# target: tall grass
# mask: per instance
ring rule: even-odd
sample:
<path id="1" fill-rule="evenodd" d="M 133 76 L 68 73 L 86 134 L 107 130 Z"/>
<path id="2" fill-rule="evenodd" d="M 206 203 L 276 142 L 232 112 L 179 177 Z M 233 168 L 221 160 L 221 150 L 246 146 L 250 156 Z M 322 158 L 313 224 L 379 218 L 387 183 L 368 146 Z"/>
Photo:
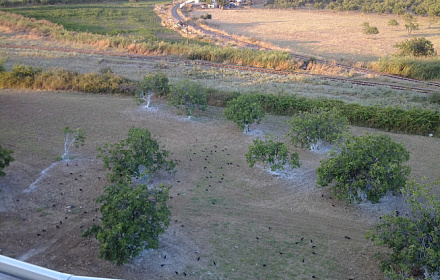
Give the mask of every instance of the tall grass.
<path id="1" fill-rule="evenodd" d="M 102 73 L 91 73 L 81 74 L 61 69 L 50 69 L 44 72 L 42 69 L 28 66 L 15 65 L 12 71 L 6 71 L 0 72 L 0 88 L 10 88 L 27 89 L 40 90 L 63 91 L 77 91 L 95 93 L 106 93 L 130 95 L 134 95 L 136 88 L 136 83 L 120 76 L 116 75 L 109 71 Z"/>
<path id="2" fill-rule="evenodd" d="M 377 61 L 370 64 L 370 67 L 375 70 L 379 71 L 416 79 L 425 80 L 440 80 L 440 57 L 425 58 L 407 57 L 392 57 L 390 58 L 383 58 Z"/>
<path id="3" fill-rule="evenodd" d="M 197 60 L 203 60 L 221 63 L 228 63 L 249 66 L 286 70 L 295 69 L 297 62 L 290 57 L 288 52 L 272 51 L 262 51 L 246 49 L 237 49 L 229 47 L 214 46 L 210 45 L 177 43 L 161 41 L 140 40 L 133 43 L 133 38 L 129 38 L 121 36 L 101 35 L 88 32 L 78 32 L 68 30 L 61 25 L 45 20 L 40 20 L 24 17 L 25 16 L 0 11 L 0 24 L 8 27 L 14 30 L 26 30 L 37 35 L 48 36 L 55 40 L 88 44 L 100 48 L 116 48 L 133 53 L 144 55 L 174 55 L 189 59 Z"/>

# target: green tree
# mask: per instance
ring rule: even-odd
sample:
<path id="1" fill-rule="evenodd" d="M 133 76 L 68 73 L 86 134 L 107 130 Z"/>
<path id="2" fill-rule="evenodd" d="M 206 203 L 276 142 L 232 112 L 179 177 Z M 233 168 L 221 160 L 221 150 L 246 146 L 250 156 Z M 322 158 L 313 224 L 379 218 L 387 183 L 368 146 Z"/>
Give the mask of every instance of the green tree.
<path id="1" fill-rule="evenodd" d="M 12 150 L 8 150 L 4 148 L 0 145 L 0 177 L 2 177 L 6 175 L 6 174 L 3 170 L 7 167 L 8 167 L 11 162 L 15 160 L 14 159 L 11 155 L 13 152 Z"/>
<path id="2" fill-rule="evenodd" d="M 409 216 L 391 215 L 386 215 L 382 217 L 382 222 L 368 231 L 366 238 L 371 239 L 377 245 L 384 245 L 391 249 L 391 252 L 386 254 L 385 258 L 382 258 L 381 268 L 390 279 L 409 279 L 411 270 L 416 267 L 421 268 L 425 271 L 425 279 L 439 279 L 440 265 L 440 200 L 438 196 L 431 194 L 432 188 L 428 183 L 419 184 L 413 179 L 407 183 L 402 192 L 409 208 Z M 435 183 L 437 190 L 440 186 L 440 180 Z"/>
<path id="3" fill-rule="evenodd" d="M 147 101 L 147 97 L 154 94 L 158 96 L 165 96 L 169 94 L 170 90 L 169 80 L 165 73 L 161 72 L 156 73 L 148 73 L 140 82 L 135 94 L 135 98 L 138 102 L 142 103 Z"/>
<path id="4" fill-rule="evenodd" d="M 83 146 L 86 138 L 85 137 L 85 133 L 83 129 L 82 128 L 74 129 L 69 128 L 71 127 L 66 126 L 63 130 L 64 138 L 65 136 L 64 143 L 64 153 L 61 157 L 62 160 L 67 158 L 69 155 L 70 149 L 73 145 L 76 148 L 80 147 L 78 146 Z"/>
<path id="5" fill-rule="evenodd" d="M 223 111 L 225 118 L 234 122 L 239 126 L 239 128 L 248 132 L 249 130 L 249 125 L 255 122 L 260 123 L 261 119 L 265 116 L 265 112 L 261 106 L 260 102 L 257 97 L 257 96 L 249 94 L 244 94 L 235 99 L 228 101 L 227 106 Z"/>
<path id="6" fill-rule="evenodd" d="M 415 38 L 405 40 L 405 41 L 395 45 L 395 47 L 400 49 L 400 51 L 399 55 L 406 56 L 433 56 L 437 55 L 436 51 L 434 49 L 432 42 L 423 37 L 413 37 Z"/>
<path id="7" fill-rule="evenodd" d="M 318 187 L 325 187 L 332 184 L 331 191 L 333 195 L 348 202 L 357 201 L 361 201 L 366 199 L 376 203 L 389 191 L 396 193 L 404 186 L 406 178 L 410 171 L 410 167 L 402 164 L 409 160 L 409 153 L 401 144 L 393 142 L 389 136 L 383 135 L 372 135 L 368 134 L 364 136 L 350 136 L 341 144 L 335 149 L 329 152 L 329 156 L 322 160 L 320 166 L 317 170 L 318 180 Z"/>
<path id="8" fill-rule="evenodd" d="M 228 0 L 217 0 L 217 4 L 219 5 L 219 8 L 224 9 L 222 8 L 230 3 L 230 1 Z"/>
<path id="9" fill-rule="evenodd" d="M 102 216 L 100 225 L 94 225 L 81 235 L 85 236 L 93 235 L 101 243 L 100 250 L 100 257 L 119 265 L 129 262 L 131 258 L 136 257 L 143 250 L 149 248 L 157 249 L 159 242 L 159 235 L 163 233 L 170 222 L 170 211 L 166 203 L 169 197 L 169 187 L 161 186 L 150 189 L 145 185 L 138 185 L 134 188 L 129 181 L 121 181 L 105 188 L 105 194 L 96 199 L 98 203 L 102 203 L 100 209 Z"/>
<path id="10" fill-rule="evenodd" d="M 172 172 L 176 165 L 172 160 L 166 160 L 169 155 L 169 151 L 162 149 L 157 141 L 153 139 L 149 130 L 131 127 L 128 133 L 128 138 L 115 144 L 105 144 L 98 148 L 99 153 L 98 157 L 102 158 L 105 168 L 110 169 L 109 178 L 113 182 L 119 182 L 138 177 L 145 179 L 151 178 L 155 172 L 161 169 Z"/>
<path id="11" fill-rule="evenodd" d="M 249 146 L 249 151 L 246 155 L 246 161 L 252 169 L 256 162 L 261 162 L 270 167 L 271 171 L 283 170 L 284 166 L 288 164 L 292 168 L 301 166 L 300 165 L 298 154 L 294 153 L 290 154 L 288 148 L 285 143 L 273 141 L 273 136 L 267 133 L 266 133 L 263 140 L 259 139 L 255 139 L 252 145 Z"/>
<path id="12" fill-rule="evenodd" d="M 416 18 L 412 15 L 408 13 L 403 16 L 403 20 L 405 21 L 405 27 L 408 33 L 408 35 L 411 35 L 412 31 L 415 30 L 419 30 L 419 26 L 417 18 Z"/>
<path id="13" fill-rule="evenodd" d="M 304 147 L 308 147 L 313 150 L 319 149 L 324 142 L 331 144 L 335 143 L 340 139 L 348 132 L 348 121 L 346 117 L 342 116 L 341 112 L 336 109 L 327 110 L 325 109 L 318 109 L 314 108 L 311 112 L 304 112 L 293 116 L 288 122 L 290 126 L 290 131 L 289 136 L 293 145 Z"/>
<path id="14" fill-rule="evenodd" d="M 181 109 L 185 110 L 187 116 L 191 116 L 196 109 L 204 111 L 207 105 L 207 95 L 205 90 L 201 84 L 199 83 L 192 82 L 188 80 L 184 80 L 175 84 L 171 87 L 171 91 L 169 95 L 169 104 L 174 106 L 180 110 Z"/>
<path id="15" fill-rule="evenodd" d="M 388 22 L 388 26 L 392 27 L 396 27 L 400 25 L 398 21 L 395 19 L 390 19 Z"/>
<path id="16" fill-rule="evenodd" d="M 375 35 L 379 33 L 378 29 L 376 28 L 378 27 L 371 27 L 368 22 L 365 22 L 362 24 L 363 28 L 362 32 L 367 35 Z"/>

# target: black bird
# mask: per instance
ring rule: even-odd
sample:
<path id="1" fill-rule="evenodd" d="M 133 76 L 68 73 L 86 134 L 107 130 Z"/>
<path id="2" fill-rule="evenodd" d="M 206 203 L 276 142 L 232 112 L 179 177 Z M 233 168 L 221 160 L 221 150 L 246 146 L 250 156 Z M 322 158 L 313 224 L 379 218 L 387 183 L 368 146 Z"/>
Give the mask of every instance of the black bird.
<path id="1" fill-rule="evenodd" d="M 310 242 L 313 243 L 313 240 L 311 238 Z"/>
<path id="2" fill-rule="evenodd" d="M 303 264 L 305 261 L 304 257 L 302 260 Z"/>
<path id="3" fill-rule="evenodd" d="M 164 259 L 166 259 L 166 255 L 164 255 Z"/>
<path id="4" fill-rule="evenodd" d="M 184 272 L 183 271 L 184 276 L 186 276 L 188 275 Z"/>
<path id="5" fill-rule="evenodd" d="M 197 260 L 198 262 L 200 259 L 200 257 L 198 257 Z"/>
<path id="6" fill-rule="evenodd" d="M 315 279 L 316 278 L 313 274 L 312 277 L 313 278 Z"/>
<path id="7" fill-rule="evenodd" d="M 256 239 L 258 240 L 259 238 L 257 235 Z"/>
<path id="8" fill-rule="evenodd" d="M 352 239 L 348 236 L 345 236 L 345 239 Z"/>
<path id="9" fill-rule="evenodd" d="M 312 254 L 316 255 L 315 251 L 314 253 L 313 251 Z"/>
<path id="10" fill-rule="evenodd" d="M 213 265 L 216 266 L 216 262 L 214 261 L 213 260 Z"/>
<path id="11" fill-rule="evenodd" d="M 313 245 L 312 248 L 315 248 L 317 246 Z"/>
<path id="12" fill-rule="evenodd" d="M 266 267 L 266 264 L 263 264 L 263 267 Z"/>
<path id="13" fill-rule="evenodd" d="M 179 274 L 176 270 L 175 272 L 177 276 Z"/>
<path id="14" fill-rule="evenodd" d="M 281 251 L 278 253 L 282 255 L 283 254 Z"/>
<path id="15" fill-rule="evenodd" d="M 161 268 L 162 267 L 166 264 L 161 264 Z"/>
<path id="16" fill-rule="evenodd" d="M 302 237 L 301 240 L 302 241 L 305 239 Z"/>

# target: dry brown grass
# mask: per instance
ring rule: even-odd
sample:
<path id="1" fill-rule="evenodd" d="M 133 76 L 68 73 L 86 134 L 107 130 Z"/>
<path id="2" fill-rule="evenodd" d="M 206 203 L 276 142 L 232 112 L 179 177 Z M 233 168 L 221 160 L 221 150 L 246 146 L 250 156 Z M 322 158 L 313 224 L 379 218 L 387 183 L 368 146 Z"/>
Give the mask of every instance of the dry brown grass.
<path id="1" fill-rule="evenodd" d="M 282 48 L 286 48 L 296 53 L 341 61 L 351 62 L 375 60 L 379 57 L 389 55 L 397 51 L 393 45 L 411 37 L 405 30 L 403 20 L 398 16 L 390 15 L 363 14 L 356 12 L 340 12 L 325 10 L 309 10 L 303 9 L 287 10 L 252 8 L 253 9 L 235 9 L 227 10 L 213 9 L 193 12 L 196 17 L 206 13 L 212 14 L 212 19 L 205 22 L 214 27 L 225 31 L 230 34 L 241 35 L 248 37 L 253 37 L 269 42 Z M 439 24 L 433 25 L 429 29 L 427 19 L 419 16 L 420 30 L 413 31 L 413 36 L 424 36 L 433 42 L 434 46 L 440 46 Z M 366 35 L 362 33 L 361 23 L 368 21 L 371 26 L 376 26 L 380 33 L 376 35 Z M 400 26 L 392 28 L 387 25 L 388 21 L 394 18 L 399 22 Z"/>

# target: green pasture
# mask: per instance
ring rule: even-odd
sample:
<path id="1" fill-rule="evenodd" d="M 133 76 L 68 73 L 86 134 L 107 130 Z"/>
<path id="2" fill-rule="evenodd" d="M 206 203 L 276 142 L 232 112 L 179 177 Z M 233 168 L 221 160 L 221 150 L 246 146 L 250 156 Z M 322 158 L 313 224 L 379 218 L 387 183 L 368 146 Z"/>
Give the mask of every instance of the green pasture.
<path id="1" fill-rule="evenodd" d="M 22 15 L 27 17 L 47 20 L 62 25 L 68 30 L 80 32 L 88 32 L 96 34 L 118 36 L 125 36 L 142 39 L 150 41 L 155 40 L 179 41 L 184 39 L 179 34 L 162 26 L 160 22 L 161 20 L 154 11 L 154 5 L 166 2 L 162 0 L 153 0 L 153 1 L 133 3 L 127 2 L 95 3 L 78 4 L 33 6 L 9 8 L 3 10 L 9 12 Z"/>

